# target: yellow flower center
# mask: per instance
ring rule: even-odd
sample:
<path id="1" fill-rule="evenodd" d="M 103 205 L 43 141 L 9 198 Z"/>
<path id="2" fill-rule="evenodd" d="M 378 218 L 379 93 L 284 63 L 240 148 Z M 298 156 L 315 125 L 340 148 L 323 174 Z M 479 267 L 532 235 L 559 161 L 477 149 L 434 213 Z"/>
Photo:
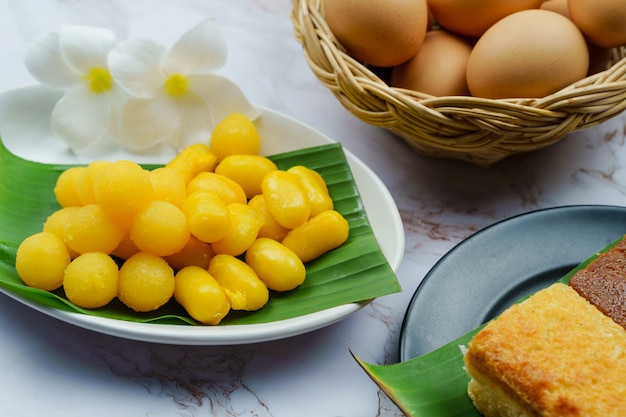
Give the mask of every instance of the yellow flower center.
<path id="1" fill-rule="evenodd" d="M 97 67 L 89 70 L 89 71 L 83 78 L 89 83 L 89 88 L 92 92 L 97 94 L 111 90 L 113 87 L 113 79 L 109 71 L 104 68 Z"/>
<path id="2" fill-rule="evenodd" d="M 188 90 L 189 82 L 187 78 L 183 75 L 179 74 L 175 74 L 168 77 L 165 83 L 165 87 L 166 91 L 170 96 L 175 97 L 181 97 L 185 95 Z"/>

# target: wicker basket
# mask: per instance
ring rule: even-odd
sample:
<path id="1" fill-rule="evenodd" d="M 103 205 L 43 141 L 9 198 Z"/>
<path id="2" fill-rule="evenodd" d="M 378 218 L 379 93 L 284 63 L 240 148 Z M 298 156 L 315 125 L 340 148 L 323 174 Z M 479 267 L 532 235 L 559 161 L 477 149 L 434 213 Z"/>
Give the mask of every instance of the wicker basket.
<path id="1" fill-rule="evenodd" d="M 326 24 L 321 10 L 321 0 L 292 0 L 292 20 L 296 39 L 301 43 L 308 63 L 316 76 L 352 114 L 367 123 L 388 129 L 401 137 L 418 153 L 429 156 L 462 159 L 480 165 L 488 166 L 509 155 L 540 149 L 555 142 L 571 132 L 597 125 L 622 112 L 626 107 L 626 53 L 624 48 L 614 49 L 610 68 L 571 85 L 554 94 L 540 99 L 496 100 L 460 96 L 436 97 L 409 90 L 391 87 L 383 81 L 384 75 L 350 57 L 340 45 Z"/>

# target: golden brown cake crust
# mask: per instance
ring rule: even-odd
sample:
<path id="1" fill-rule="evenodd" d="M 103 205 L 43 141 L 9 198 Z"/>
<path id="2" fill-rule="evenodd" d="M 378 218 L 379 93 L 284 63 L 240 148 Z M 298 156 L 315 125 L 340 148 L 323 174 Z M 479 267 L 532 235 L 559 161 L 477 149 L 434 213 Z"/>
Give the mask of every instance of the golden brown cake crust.
<path id="1" fill-rule="evenodd" d="M 626 411 L 626 331 L 579 295 L 569 285 L 555 284 L 550 287 L 538 292 L 527 300 L 508 309 L 476 335 L 470 343 L 465 358 L 467 370 L 471 377 L 497 386 L 531 415 L 543 417 L 622 417 Z"/>
<path id="2" fill-rule="evenodd" d="M 626 329 L 626 241 L 622 241 L 608 251 L 600 255 L 585 268 L 574 274 L 570 280 L 569 285 L 606 315 L 610 317 Z"/>

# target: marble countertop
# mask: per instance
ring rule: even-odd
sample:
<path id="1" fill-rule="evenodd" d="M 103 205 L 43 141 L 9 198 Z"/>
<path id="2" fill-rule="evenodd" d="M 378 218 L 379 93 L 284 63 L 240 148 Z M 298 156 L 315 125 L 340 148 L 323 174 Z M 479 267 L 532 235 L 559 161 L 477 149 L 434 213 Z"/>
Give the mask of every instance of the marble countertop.
<path id="1" fill-rule="evenodd" d="M 252 102 L 294 117 L 334 139 L 372 168 L 390 190 L 402 217 L 406 239 L 404 259 L 397 274 L 404 291 L 377 299 L 343 321 L 313 332 L 286 339 L 246 345 L 208 347 L 164 345 L 121 339 L 85 330 L 47 317 L 0 294 L 0 333 L 2 337 L 0 361 L 0 412 L 8 416 L 184 416 L 331 417 L 402 416 L 400 410 L 381 392 L 352 358 L 351 351 L 370 363 L 396 363 L 401 324 L 411 296 L 429 269 L 449 250 L 465 238 L 491 224 L 514 215 L 548 207 L 583 204 L 626 205 L 626 115 L 621 115 L 592 129 L 572 134 L 549 148 L 529 154 L 510 157 L 488 170 L 457 161 L 429 159 L 416 154 L 402 141 L 386 131 L 363 123 L 347 112 L 317 80 L 309 68 L 292 33 L 290 0 L 126 0 L 0 0 L 0 37 L 1 41 L 0 92 L 34 83 L 23 63 L 23 50 L 29 39 L 44 31 L 56 31 L 63 24 L 107 26 L 119 36 L 148 36 L 167 43 L 208 15 L 222 23 L 229 46 L 228 62 L 221 72 L 237 83 Z"/>

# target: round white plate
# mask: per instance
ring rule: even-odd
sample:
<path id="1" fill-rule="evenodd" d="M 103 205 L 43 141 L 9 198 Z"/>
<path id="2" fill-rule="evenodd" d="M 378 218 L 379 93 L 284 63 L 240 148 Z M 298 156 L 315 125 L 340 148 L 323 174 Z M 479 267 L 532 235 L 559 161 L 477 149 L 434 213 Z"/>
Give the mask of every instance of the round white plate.
<path id="1" fill-rule="evenodd" d="M 45 314 L 71 324 L 105 334 L 136 340 L 160 343 L 188 345 L 222 345 L 250 343 L 280 339 L 312 331 L 329 325 L 349 316 L 363 307 L 366 303 L 352 303 L 291 319 L 261 324 L 206 326 L 193 326 L 130 322 L 63 311 L 39 305 L 0 288 L 5 294 L 26 305 Z M 90 159 L 87 154 L 79 158 L 67 151 L 64 145 L 52 137 L 47 121 L 51 108 L 58 97 L 56 92 L 31 87 L 0 94 L 0 134 L 8 150 L 23 158 L 44 163 L 79 163 Z M 372 228 L 383 253 L 393 270 L 397 272 L 403 256 L 405 239 L 403 225 L 396 205 L 389 191 L 375 173 L 348 151 L 344 150 L 357 185 Z M 261 113 L 255 124 L 263 141 L 261 153 L 267 155 L 332 143 L 331 139 L 308 126 L 291 118 L 266 108 L 258 107 Z M 161 163 L 170 158 L 171 154 L 131 156 L 142 163 Z M 28 115 L 14 110 L 23 107 L 24 102 L 30 103 Z M 123 157 L 123 153 L 106 157 Z M 21 100 L 20 107 L 14 104 Z M 28 138 L 37 138 L 36 143 Z"/>

